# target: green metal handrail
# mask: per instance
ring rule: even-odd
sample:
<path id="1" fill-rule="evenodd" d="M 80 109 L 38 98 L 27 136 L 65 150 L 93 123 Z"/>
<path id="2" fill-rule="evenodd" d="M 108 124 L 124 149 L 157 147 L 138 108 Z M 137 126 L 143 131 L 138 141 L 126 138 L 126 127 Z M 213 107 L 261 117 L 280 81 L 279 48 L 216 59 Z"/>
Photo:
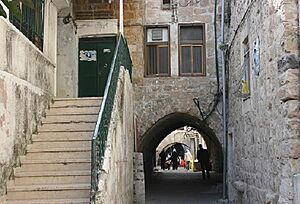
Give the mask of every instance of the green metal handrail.
<path id="1" fill-rule="evenodd" d="M 121 65 L 129 71 L 131 78 L 132 70 L 132 62 L 130 56 L 129 50 L 125 39 L 121 34 L 118 40 L 113 59 L 105 90 L 104 95 L 99 114 L 95 130 L 93 135 L 92 144 L 92 148 L 91 185 L 91 204 L 95 204 L 96 194 L 98 190 L 98 185 L 101 168 L 103 164 L 104 156 L 111 117 L 117 86 L 118 79 Z"/>

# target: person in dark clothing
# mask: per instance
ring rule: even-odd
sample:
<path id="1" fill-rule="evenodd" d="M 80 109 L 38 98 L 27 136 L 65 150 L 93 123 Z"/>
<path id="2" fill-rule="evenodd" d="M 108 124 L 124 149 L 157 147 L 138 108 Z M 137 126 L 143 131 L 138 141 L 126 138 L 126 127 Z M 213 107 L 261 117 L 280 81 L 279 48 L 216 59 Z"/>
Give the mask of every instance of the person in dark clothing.
<path id="1" fill-rule="evenodd" d="M 161 159 L 161 169 L 164 170 L 165 169 L 166 155 L 163 149 L 159 155 Z"/>
<path id="2" fill-rule="evenodd" d="M 178 168 L 178 154 L 175 149 L 174 149 L 171 156 L 172 166 L 173 164 L 173 170 L 177 170 Z"/>
<path id="3" fill-rule="evenodd" d="M 210 178 L 209 169 L 209 155 L 207 150 L 203 148 L 201 144 L 199 144 L 199 150 L 197 152 L 197 156 L 198 162 L 200 162 L 202 172 L 202 176 L 204 180 L 207 174 L 207 178 Z M 205 176 L 205 172 L 206 170 L 206 174 Z"/>

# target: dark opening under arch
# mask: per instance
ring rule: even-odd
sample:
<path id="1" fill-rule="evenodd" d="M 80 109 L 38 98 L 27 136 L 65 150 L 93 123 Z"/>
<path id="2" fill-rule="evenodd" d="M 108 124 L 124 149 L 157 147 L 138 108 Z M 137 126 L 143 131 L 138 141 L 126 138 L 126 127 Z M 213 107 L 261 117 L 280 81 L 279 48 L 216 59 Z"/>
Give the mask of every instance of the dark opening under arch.
<path id="1" fill-rule="evenodd" d="M 155 153 L 156 148 L 163 139 L 173 131 L 184 126 L 190 126 L 196 129 L 201 135 L 204 139 L 208 147 L 208 149 L 213 150 L 214 157 L 216 161 L 216 165 L 214 166 L 214 170 L 218 172 L 222 172 L 223 160 L 223 153 L 222 146 L 213 130 L 204 122 L 200 120 L 196 117 L 190 115 L 186 113 L 180 113 L 176 112 L 178 113 L 173 113 L 166 116 L 162 118 L 153 125 L 143 136 L 140 145 L 139 149 L 143 152 L 144 156 L 144 164 L 146 179 L 147 184 L 147 179 L 151 178 L 152 170 L 153 172 L 153 156 Z"/>

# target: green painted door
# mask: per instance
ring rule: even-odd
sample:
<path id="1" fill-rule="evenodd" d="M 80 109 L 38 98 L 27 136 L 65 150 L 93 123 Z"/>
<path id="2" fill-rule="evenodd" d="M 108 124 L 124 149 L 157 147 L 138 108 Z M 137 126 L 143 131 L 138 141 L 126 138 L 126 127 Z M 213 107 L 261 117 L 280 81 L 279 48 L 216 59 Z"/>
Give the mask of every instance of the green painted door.
<path id="1" fill-rule="evenodd" d="M 113 57 L 116 44 L 116 38 L 112 37 L 107 37 L 103 38 L 83 38 L 79 40 L 79 94 L 78 92 L 79 97 L 86 97 L 103 96 Z"/>

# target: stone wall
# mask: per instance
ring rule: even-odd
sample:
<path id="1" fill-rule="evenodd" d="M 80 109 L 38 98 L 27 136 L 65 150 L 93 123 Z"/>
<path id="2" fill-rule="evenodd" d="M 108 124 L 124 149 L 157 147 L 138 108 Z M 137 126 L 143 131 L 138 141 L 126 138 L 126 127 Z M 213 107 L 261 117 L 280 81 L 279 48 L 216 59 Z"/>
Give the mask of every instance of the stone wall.
<path id="1" fill-rule="evenodd" d="M 57 26 L 58 29 L 57 34 L 58 38 L 57 49 L 57 90 L 57 97 L 76 97 L 78 92 L 78 73 L 77 69 L 78 65 L 78 40 L 76 37 L 76 30 L 75 25 L 71 22 L 65 25 L 63 22 L 64 17 L 68 15 L 72 10 L 69 8 L 65 8 L 58 13 Z"/>
<path id="2" fill-rule="evenodd" d="M 211 102 L 216 91 L 215 59 L 214 48 L 214 21 L 213 17 L 214 11 L 214 2 L 210 1 L 202 1 L 196 4 L 185 6 L 178 6 L 177 11 L 177 17 L 178 21 L 174 22 L 172 16 L 172 9 L 166 10 L 162 10 L 161 5 L 162 1 L 148 0 L 143 1 L 134 1 L 137 9 L 135 19 L 126 20 L 126 13 L 125 16 L 125 35 L 128 41 L 130 51 L 133 62 L 133 78 L 135 97 L 135 113 L 137 117 L 138 145 L 139 145 L 145 132 L 155 124 L 160 119 L 175 112 L 187 113 L 194 116 L 199 116 L 199 111 L 193 102 L 193 98 L 199 97 L 202 106 L 205 111 L 208 111 L 208 106 Z M 206 47 L 206 76 L 198 77 L 183 77 L 179 76 L 178 53 L 178 23 L 205 23 Z M 170 49 L 171 63 L 170 67 L 171 71 L 170 77 L 145 77 L 144 66 L 145 61 L 144 50 L 144 25 L 162 25 L 169 26 L 170 32 Z M 222 129 L 219 115 L 216 111 L 208 121 L 211 128 L 214 129 L 221 141 L 221 133 Z"/>
<path id="3" fill-rule="evenodd" d="M 44 15 L 44 32 L 43 37 L 44 35 L 43 53 L 51 60 L 53 64 L 56 64 L 57 56 L 57 15 L 58 9 L 56 5 L 54 4 L 52 0 L 46 0 L 44 8 L 45 8 Z M 66 1 L 68 0 L 63 0 Z"/>
<path id="4" fill-rule="evenodd" d="M 26 146 L 31 140 L 31 135 L 37 131 L 37 126 L 49 104 L 50 100 L 54 93 L 54 79 L 55 67 L 47 57 L 35 46 L 19 31 L 2 17 L 0 17 L 0 53 L 1 57 L 0 64 L 0 196 L 6 192 L 5 183 L 11 175 L 14 166 L 19 166 L 19 156 L 25 154 Z"/>
<path id="5" fill-rule="evenodd" d="M 100 175 L 98 187 L 100 189 L 96 195 L 96 203 L 108 203 L 106 204 L 116 203 L 133 204 L 133 198 L 133 156 L 134 133 L 133 128 L 133 90 L 129 75 L 129 72 L 121 68 L 121 69 L 118 81 L 118 85 L 116 93 L 108 135 L 103 165 Z"/>
<path id="6" fill-rule="evenodd" d="M 144 170 L 143 159 L 143 155 L 144 154 L 135 152 L 134 155 L 134 164 L 133 166 L 134 170 L 133 174 L 134 180 L 133 186 L 134 184 L 134 198 L 133 203 L 136 204 L 144 204 L 145 202 L 145 187 Z"/>
<path id="7" fill-rule="evenodd" d="M 118 4 L 119 2 L 115 0 L 111 0 L 111 3 L 109 3 L 109 0 L 97 0 L 99 1 L 91 0 L 74 0 L 74 5 L 73 9 L 74 11 L 75 17 L 77 20 L 81 20 L 102 19 L 113 19 L 117 18 L 118 14 Z"/>
<path id="8" fill-rule="evenodd" d="M 214 83 L 214 78 L 212 81 L 205 77 L 200 79 L 197 77 L 168 77 L 164 78 L 144 78 L 144 85 L 135 85 L 135 112 L 137 116 L 137 127 L 139 135 L 139 142 L 141 142 L 144 133 L 162 118 L 173 113 L 186 113 L 193 116 L 199 117 L 199 112 L 192 99 L 198 96 L 205 110 L 208 110 L 208 104 L 210 104 L 213 99 L 213 94 L 209 92 L 211 87 L 210 85 Z M 214 130 L 221 143 L 222 140 L 222 129 L 220 116 L 215 112 L 208 120 L 210 127 Z"/>
<path id="9" fill-rule="evenodd" d="M 227 33 L 228 33 L 227 41 L 229 45 L 229 123 L 232 147 L 229 151 L 233 154 L 229 160 L 229 198 L 237 203 L 293 203 L 294 192 L 293 183 L 293 175 L 300 170 L 299 153 L 300 145 L 299 137 L 300 133 L 299 112 L 299 55 L 298 51 L 299 45 L 299 32 L 297 10 L 298 6 L 296 0 L 281 0 L 271 1 L 264 0 L 260 1 L 231 1 L 231 20 L 228 25 Z M 240 90 L 243 66 L 243 40 L 248 37 L 250 48 L 250 96 L 246 98 L 241 95 Z M 253 42 L 259 38 L 259 58 L 260 70 L 259 75 L 253 71 L 254 62 Z"/>

